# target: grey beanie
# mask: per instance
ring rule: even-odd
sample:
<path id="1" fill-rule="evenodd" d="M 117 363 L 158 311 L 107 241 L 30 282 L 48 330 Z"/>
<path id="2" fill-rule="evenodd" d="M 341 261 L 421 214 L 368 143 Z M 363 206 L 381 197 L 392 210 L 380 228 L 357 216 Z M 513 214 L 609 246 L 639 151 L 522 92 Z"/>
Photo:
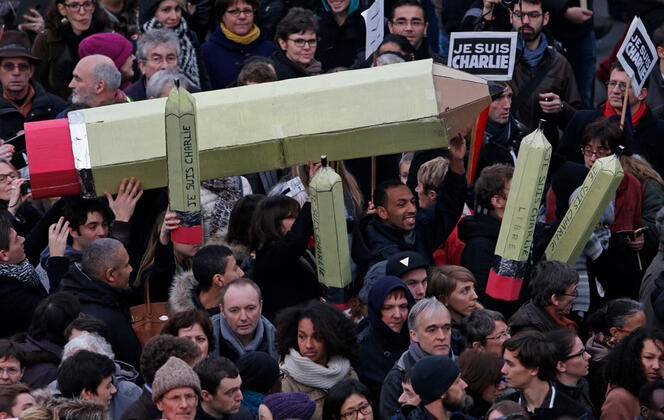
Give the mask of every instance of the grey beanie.
<path id="1" fill-rule="evenodd" d="M 194 389 L 199 396 L 201 392 L 200 379 L 189 365 L 181 359 L 171 356 L 165 364 L 157 370 L 152 386 L 152 398 L 155 403 L 166 393 L 173 389 L 181 387 L 190 387 Z"/>

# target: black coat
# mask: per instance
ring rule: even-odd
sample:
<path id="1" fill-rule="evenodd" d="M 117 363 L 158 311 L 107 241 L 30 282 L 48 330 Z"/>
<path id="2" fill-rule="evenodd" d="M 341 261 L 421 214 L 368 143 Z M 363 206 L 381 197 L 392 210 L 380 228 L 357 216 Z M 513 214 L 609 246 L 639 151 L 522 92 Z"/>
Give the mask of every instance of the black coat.
<path id="1" fill-rule="evenodd" d="M 461 265 L 469 269 L 473 274 L 477 282 L 477 291 L 480 302 L 485 303 L 486 289 L 487 282 L 492 262 L 499 233 L 501 222 L 496 216 L 481 214 L 478 212 L 473 215 L 463 218 L 458 225 L 458 231 L 459 239 L 467 244 L 462 252 Z"/>
<path id="2" fill-rule="evenodd" d="M 475 180 L 479 177 L 483 168 L 498 163 L 509 164 L 515 166 L 521 140 L 527 133 L 526 127 L 511 116 L 503 131 L 499 132 L 499 127 L 490 123 L 487 124 L 482 146 L 480 150 L 476 167 Z"/>
<path id="3" fill-rule="evenodd" d="M 87 276 L 74 264 L 63 279 L 60 285 L 60 291 L 66 291 L 75 295 L 81 303 L 81 312 L 91 315 L 101 320 L 107 325 L 112 346 L 117 359 L 130 364 L 135 367 L 140 366 L 141 346 L 131 325 L 131 317 L 127 300 L 129 291 L 112 287 L 100 280 Z"/>
<path id="4" fill-rule="evenodd" d="M 365 43 L 365 36 L 366 30 L 364 20 L 360 14 L 361 10 L 356 10 L 347 17 L 343 24 L 339 26 L 333 16 L 331 11 L 325 12 L 318 16 L 319 28 L 318 34 L 320 41 L 316 50 L 316 59 L 322 63 L 322 70 L 324 72 L 337 67 L 350 67 L 354 64 L 364 59 Z"/>
<path id="5" fill-rule="evenodd" d="M 272 322 L 280 309 L 303 303 L 312 299 L 318 299 L 321 295 L 321 289 L 318 281 L 315 263 L 312 259 L 307 258 L 309 241 L 313 233 L 313 226 L 310 203 L 305 203 L 290 230 L 283 238 L 258 250 L 254 264 L 254 279 L 261 289 L 263 297 L 263 315 Z M 304 257 L 307 261 L 300 261 Z"/>
<path id="6" fill-rule="evenodd" d="M 563 392 L 556 390 L 555 397 L 552 406 L 548 407 L 540 407 L 535 409 L 534 413 L 530 413 L 531 420 L 546 420 L 557 419 L 562 417 L 571 418 L 578 420 L 590 420 L 593 418 L 591 413 L 586 410 L 583 406 L 573 400 Z M 522 391 L 517 391 L 504 396 L 498 399 L 498 401 L 510 400 L 519 402 L 522 397 Z"/>
<path id="7" fill-rule="evenodd" d="M 65 102 L 57 96 L 47 92 L 35 79 L 31 79 L 30 82 L 35 92 L 32 102 L 32 106 L 26 117 L 21 113 L 0 94 L 0 139 L 7 140 L 15 136 L 17 132 L 23 130 L 25 122 L 41 121 L 55 118 L 66 106 Z M 22 155 L 25 151 L 25 139 L 24 137 L 11 143 L 15 146 L 15 153 L 12 162 L 18 169 L 27 165 Z"/>
<path id="8" fill-rule="evenodd" d="M 120 419 L 121 420 L 154 420 L 161 419 L 162 416 L 156 405 L 152 400 L 152 393 L 144 386 L 140 397 L 125 410 Z"/>
<path id="9" fill-rule="evenodd" d="M 281 50 L 277 50 L 270 57 L 273 62 L 276 72 L 278 80 L 282 80 L 300 77 L 306 77 L 310 75 L 302 68 L 290 60 Z"/>
<path id="10" fill-rule="evenodd" d="M 509 323 L 512 334 L 516 334 L 521 331 L 534 330 L 544 333 L 561 328 L 549 314 L 532 302 L 529 302 L 524 305 L 510 318 Z"/>

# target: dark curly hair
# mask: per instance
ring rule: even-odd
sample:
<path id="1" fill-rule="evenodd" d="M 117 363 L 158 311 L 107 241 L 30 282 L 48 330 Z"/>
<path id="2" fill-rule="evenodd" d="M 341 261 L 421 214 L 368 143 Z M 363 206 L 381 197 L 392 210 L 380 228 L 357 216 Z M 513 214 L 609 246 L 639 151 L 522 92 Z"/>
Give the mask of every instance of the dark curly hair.
<path id="1" fill-rule="evenodd" d="M 641 355 L 644 341 L 650 339 L 656 342 L 664 343 L 664 335 L 661 331 L 647 327 L 643 327 L 633 331 L 617 345 L 608 355 L 604 370 L 604 375 L 607 382 L 611 385 L 622 387 L 638 398 L 640 388 L 648 382 L 641 359 Z"/>
<path id="2" fill-rule="evenodd" d="M 172 356 L 179 358 L 191 365 L 201 354 L 200 350 L 193 342 L 186 338 L 182 337 L 176 337 L 169 335 L 158 335 L 149 340 L 146 344 L 142 352 L 140 362 L 140 370 L 146 382 L 150 384 L 153 382 L 157 370 Z"/>
<path id="3" fill-rule="evenodd" d="M 277 328 L 276 337 L 276 345 L 279 355 L 283 357 L 288 354 L 291 348 L 299 350 L 297 339 L 298 324 L 301 319 L 309 318 L 318 332 L 322 336 L 328 358 L 339 354 L 352 362 L 357 361 L 358 349 L 355 324 L 336 308 L 328 304 L 313 300 L 305 304 L 287 308 L 281 311 L 277 316 L 275 324 Z"/>
<path id="4" fill-rule="evenodd" d="M 208 340 L 208 352 L 211 354 L 215 347 L 215 339 L 213 331 L 213 325 L 207 312 L 202 310 L 192 309 L 194 310 L 185 311 L 174 314 L 164 325 L 159 333 L 162 335 L 167 334 L 178 337 L 178 331 L 181 329 L 190 328 L 196 324 L 200 325 Z"/>

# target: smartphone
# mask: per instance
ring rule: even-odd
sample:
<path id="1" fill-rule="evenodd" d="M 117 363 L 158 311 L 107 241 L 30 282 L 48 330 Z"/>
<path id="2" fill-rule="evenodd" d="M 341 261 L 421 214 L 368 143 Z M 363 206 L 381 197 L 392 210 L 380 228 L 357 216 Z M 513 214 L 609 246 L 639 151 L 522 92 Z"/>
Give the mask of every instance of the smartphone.
<path id="1" fill-rule="evenodd" d="M 31 192 L 31 188 L 30 181 L 28 180 L 21 185 L 20 190 L 21 196 L 23 196 Z"/>
<path id="2" fill-rule="evenodd" d="M 47 13 L 52 1 L 50 0 L 21 0 L 19 5 L 16 10 L 16 18 L 15 22 L 23 23 L 23 16 L 29 14 L 29 9 L 35 9 L 43 16 Z"/>

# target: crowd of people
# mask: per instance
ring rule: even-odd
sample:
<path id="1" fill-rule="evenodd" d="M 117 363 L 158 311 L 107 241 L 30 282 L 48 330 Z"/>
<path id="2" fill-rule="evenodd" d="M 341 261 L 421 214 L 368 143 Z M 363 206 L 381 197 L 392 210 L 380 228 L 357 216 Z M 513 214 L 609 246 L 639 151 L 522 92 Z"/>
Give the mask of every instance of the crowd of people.
<path id="1" fill-rule="evenodd" d="M 372 3 L 365 0 L 288 1 L 284 0 L 52 0 L 49 8 L 21 8 L 17 0 L 0 3 L 0 189 L 0 417 L 27 420 L 165 420 L 548 419 L 654 420 L 664 418 L 664 149 L 659 143 L 664 122 L 664 60 L 660 60 L 640 92 L 628 87 L 628 76 L 615 57 L 618 48 L 597 67 L 596 39 L 603 34 L 589 3 L 531 0 L 395 0 L 385 2 L 386 35 L 373 58 L 365 59 L 365 24 L 361 15 Z M 66 117 L 70 111 L 166 97 L 177 82 L 193 93 L 241 86 L 425 59 L 445 64 L 451 31 L 518 31 L 518 50 L 512 81 L 500 83 L 490 103 L 479 156 L 468 155 L 469 130 L 450 139 L 450 147 L 382 156 L 329 163 L 342 180 L 353 281 L 344 288 L 328 288 L 319 281 L 309 187 L 320 163 L 203 181 L 200 186 L 204 241 L 194 245 L 170 240 L 181 221 L 169 208 L 166 188 L 145 190 L 131 174 L 102 198 L 60 197 L 38 200 L 31 198 L 24 123 Z M 540 125 L 553 150 L 537 223 L 518 299 L 507 302 L 487 293 L 489 278 L 499 259 L 496 249 L 522 139 Z M 625 174 L 574 266 L 546 259 L 544 251 L 594 163 L 616 153 Z M 660 57 L 664 59 L 664 6 L 660 2 L 611 0 L 608 7 L 615 23 L 640 14 Z M 606 83 L 606 100 L 595 107 L 595 78 Z M 139 312 L 155 310 L 153 329 L 146 329 Z"/>

